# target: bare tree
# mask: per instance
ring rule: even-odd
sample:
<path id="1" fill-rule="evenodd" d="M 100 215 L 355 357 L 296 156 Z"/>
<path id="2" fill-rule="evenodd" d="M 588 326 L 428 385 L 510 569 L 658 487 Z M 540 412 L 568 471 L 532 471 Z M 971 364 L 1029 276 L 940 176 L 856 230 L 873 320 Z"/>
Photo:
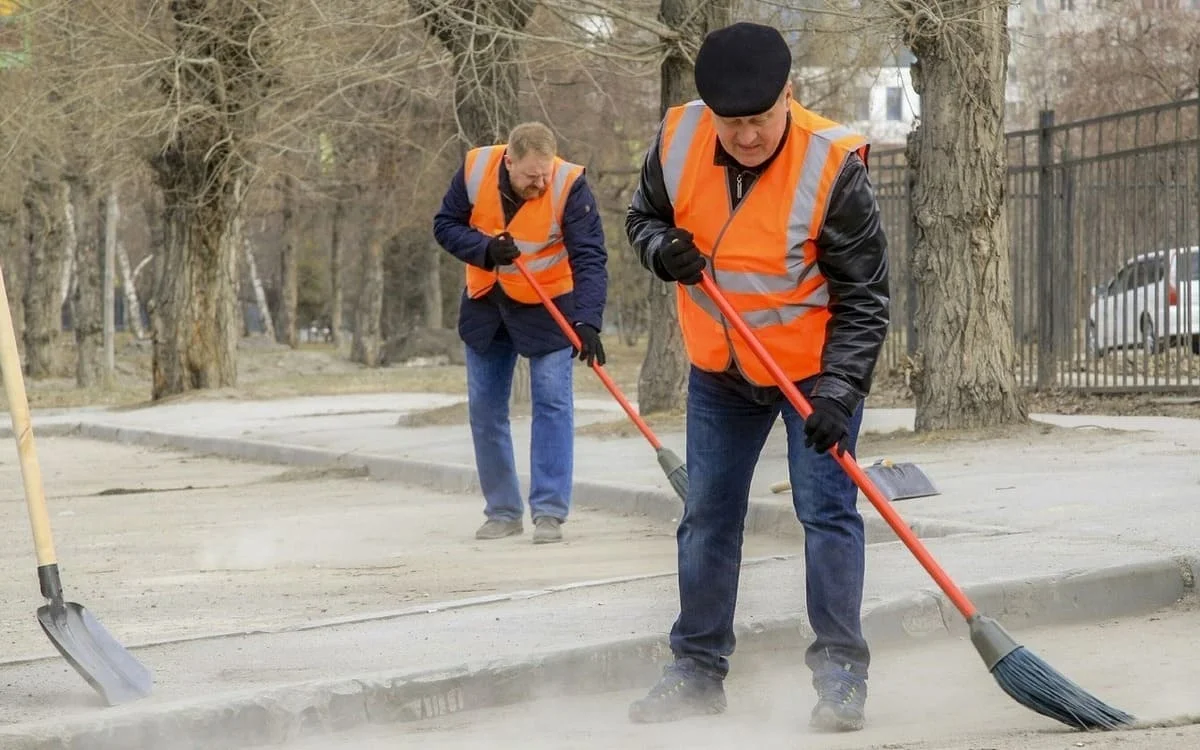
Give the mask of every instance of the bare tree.
<path id="1" fill-rule="evenodd" d="M 688 365 L 677 317 L 674 285 L 653 279 L 649 293 L 649 338 L 638 386 L 638 408 L 645 413 L 677 409 L 683 406 Z M 679 39 L 666 40 L 670 45 L 661 66 L 661 100 L 660 115 L 664 115 L 669 107 L 683 103 L 696 97 L 693 76 L 693 60 L 700 43 L 709 31 L 730 24 L 732 3 L 727 0 L 661 0 L 660 19 L 666 27 L 680 31 Z"/>
<path id="2" fill-rule="evenodd" d="M 996 0 L 957 0 L 935 3 L 889 0 L 901 20 L 901 37 L 918 59 L 913 71 L 914 86 L 921 98 L 921 122 L 909 137 L 907 157 L 916 179 L 911 201 L 917 238 L 912 267 L 918 281 L 917 325 L 920 331 L 921 377 L 915 385 L 918 431 L 977 427 L 1024 422 L 1027 418 L 1015 379 L 1007 226 L 1005 217 L 1006 147 L 1004 134 L 1005 86 L 1008 53 L 1007 4 Z"/>

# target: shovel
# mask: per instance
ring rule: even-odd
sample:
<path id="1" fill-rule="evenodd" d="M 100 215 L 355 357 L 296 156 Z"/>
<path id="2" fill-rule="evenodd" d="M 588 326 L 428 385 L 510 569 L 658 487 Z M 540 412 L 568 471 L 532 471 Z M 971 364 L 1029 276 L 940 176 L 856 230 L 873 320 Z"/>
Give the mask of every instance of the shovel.
<path id="1" fill-rule="evenodd" d="M 0 270 L 0 363 L 14 434 L 17 444 L 26 500 L 34 538 L 41 594 L 49 602 L 36 611 L 38 622 L 57 650 L 104 699 L 111 706 L 147 696 L 151 693 L 152 678 L 148 670 L 121 646 L 90 613 L 79 604 L 64 601 L 45 500 L 40 469 L 36 454 L 28 405 L 7 294 Z"/>
<path id="2" fill-rule="evenodd" d="M 910 462 L 896 463 L 886 459 L 880 459 L 863 469 L 888 500 L 892 501 L 932 496 L 941 494 L 920 467 Z M 789 491 L 791 487 L 790 481 L 784 480 L 770 485 L 771 493 L 780 494 Z"/>

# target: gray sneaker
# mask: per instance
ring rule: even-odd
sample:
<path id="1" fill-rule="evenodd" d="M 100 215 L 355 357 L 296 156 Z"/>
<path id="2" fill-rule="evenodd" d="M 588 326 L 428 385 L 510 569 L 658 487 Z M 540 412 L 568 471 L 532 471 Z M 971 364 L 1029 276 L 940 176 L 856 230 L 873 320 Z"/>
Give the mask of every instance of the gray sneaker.
<path id="1" fill-rule="evenodd" d="M 519 520 L 508 521 L 497 519 L 488 519 L 477 531 L 475 537 L 479 540 L 493 540 L 523 533 L 523 523 Z"/>
<path id="2" fill-rule="evenodd" d="M 534 520 L 535 527 L 533 538 L 535 544 L 553 543 L 562 541 L 561 521 L 559 519 L 547 516 L 542 516 Z"/>

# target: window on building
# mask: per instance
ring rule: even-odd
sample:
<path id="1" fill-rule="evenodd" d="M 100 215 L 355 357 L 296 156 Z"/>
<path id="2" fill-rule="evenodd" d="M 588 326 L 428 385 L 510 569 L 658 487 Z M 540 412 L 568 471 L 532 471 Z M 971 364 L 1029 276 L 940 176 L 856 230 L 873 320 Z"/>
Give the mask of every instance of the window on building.
<path id="1" fill-rule="evenodd" d="M 888 87 L 886 91 L 886 116 L 888 121 L 903 121 L 903 89 L 900 87 Z"/>
<path id="2" fill-rule="evenodd" d="M 857 121 L 867 121 L 871 119 L 871 88 L 863 87 L 855 89 L 854 96 L 854 119 Z"/>
<path id="3" fill-rule="evenodd" d="M 1075 0 L 1059 0 L 1059 9 L 1063 11 L 1075 11 Z"/>

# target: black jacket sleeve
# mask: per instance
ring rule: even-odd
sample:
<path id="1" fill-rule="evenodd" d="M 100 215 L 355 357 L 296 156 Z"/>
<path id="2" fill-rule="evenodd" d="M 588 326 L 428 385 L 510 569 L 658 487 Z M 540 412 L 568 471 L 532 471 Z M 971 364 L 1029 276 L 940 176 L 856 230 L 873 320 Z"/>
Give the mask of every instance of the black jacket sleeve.
<path id="1" fill-rule="evenodd" d="M 644 159 L 638 184 L 627 212 L 625 226 L 628 239 L 636 251 L 643 266 L 652 271 L 661 279 L 669 282 L 674 280 L 663 271 L 657 260 L 657 255 L 663 234 L 674 226 L 674 213 L 667 192 L 661 167 L 660 150 L 662 131 L 661 124 Z"/>
<path id="2" fill-rule="evenodd" d="M 831 318 L 822 355 L 822 371 L 811 395 L 835 399 L 852 413 L 869 392 L 874 371 L 889 324 L 889 299 L 887 242 L 874 192 L 864 162 L 853 153 L 845 164 L 831 193 L 830 206 L 817 244 L 819 268 L 826 279 L 829 291 Z"/>

